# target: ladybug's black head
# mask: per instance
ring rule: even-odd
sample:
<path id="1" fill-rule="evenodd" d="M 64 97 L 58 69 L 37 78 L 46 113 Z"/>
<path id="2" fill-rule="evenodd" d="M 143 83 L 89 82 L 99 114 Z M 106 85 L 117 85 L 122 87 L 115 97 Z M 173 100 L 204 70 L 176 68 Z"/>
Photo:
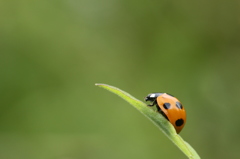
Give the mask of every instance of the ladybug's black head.
<path id="1" fill-rule="evenodd" d="M 152 101 L 152 102 L 156 100 L 157 97 L 165 93 L 151 93 L 146 96 L 148 97 L 145 97 L 145 101 Z"/>

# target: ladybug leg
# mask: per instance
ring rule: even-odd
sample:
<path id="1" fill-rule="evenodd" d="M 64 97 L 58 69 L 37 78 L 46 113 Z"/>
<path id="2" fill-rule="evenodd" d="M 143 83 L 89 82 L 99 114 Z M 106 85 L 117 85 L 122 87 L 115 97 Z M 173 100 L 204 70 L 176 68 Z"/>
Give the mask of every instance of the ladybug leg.
<path id="1" fill-rule="evenodd" d="M 146 105 L 149 106 L 151 107 L 157 104 L 156 101 L 156 100 L 151 104 Z"/>
<path id="2" fill-rule="evenodd" d="M 161 112 L 161 110 L 159 106 L 156 106 L 158 112 Z"/>
<path id="3" fill-rule="evenodd" d="M 152 104 L 146 105 L 151 107 L 156 105 L 157 111 L 157 112 L 161 112 L 161 110 L 159 106 L 157 105 L 157 101 L 155 100 Z"/>

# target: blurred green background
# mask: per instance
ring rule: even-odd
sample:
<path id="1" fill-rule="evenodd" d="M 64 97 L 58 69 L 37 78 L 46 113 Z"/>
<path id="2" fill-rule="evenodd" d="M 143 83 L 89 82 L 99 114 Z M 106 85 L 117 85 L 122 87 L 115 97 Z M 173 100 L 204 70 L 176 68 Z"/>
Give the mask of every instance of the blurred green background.
<path id="1" fill-rule="evenodd" d="M 240 82 L 240 21 L 239 17 L 240 13 L 239 1 L 235 0 L 193 1 L 169 1 L 103 0 L 59 0 L 45 1 L 14 0 L 10 1 L 0 1 L 0 138 L 0 159 L 9 159 L 123 159 L 147 159 L 171 158 L 186 159 L 183 153 L 174 145 L 148 120 L 131 106 L 120 98 L 94 85 L 94 83 L 104 83 L 116 86 L 128 92 L 142 101 L 149 92 L 168 92 L 178 97 L 185 107 L 187 114 L 187 123 L 180 135 L 193 146 L 202 158 L 213 158 L 220 159 L 240 157 L 239 145 L 240 139 L 240 114 Z"/>

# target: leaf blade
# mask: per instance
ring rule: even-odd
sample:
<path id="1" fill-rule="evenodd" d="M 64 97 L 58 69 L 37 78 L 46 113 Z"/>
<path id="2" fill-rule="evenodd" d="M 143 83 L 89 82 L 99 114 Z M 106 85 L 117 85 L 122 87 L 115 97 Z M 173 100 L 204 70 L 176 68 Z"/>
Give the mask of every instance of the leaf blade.
<path id="1" fill-rule="evenodd" d="M 105 84 L 100 84 L 98 83 L 94 85 L 104 88 L 113 93 L 114 93 L 119 96 L 125 100 L 133 106 L 138 110 L 151 121 L 178 147 L 188 158 L 193 159 L 200 159 L 200 157 L 194 149 L 177 134 L 174 128 L 163 116 L 158 113 L 147 107 L 147 105 L 134 97 L 128 93 L 116 87 Z"/>

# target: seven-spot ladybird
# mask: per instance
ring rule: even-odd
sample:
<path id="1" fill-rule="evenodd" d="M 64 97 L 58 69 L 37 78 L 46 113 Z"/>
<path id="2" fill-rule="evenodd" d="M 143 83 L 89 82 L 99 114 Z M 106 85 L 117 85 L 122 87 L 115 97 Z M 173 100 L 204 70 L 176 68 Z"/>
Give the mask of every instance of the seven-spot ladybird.
<path id="1" fill-rule="evenodd" d="M 147 106 L 152 106 L 156 105 L 158 112 L 162 114 L 174 127 L 175 128 L 177 133 L 180 133 L 186 122 L 186 113 L 184 108 L 178 99 L 171 95 L 166 93 L 151 93 L 150 95 L 149 93 L 145 99 L 145 101 L 149 101 L 154 102 L 151 104 Z"/>

